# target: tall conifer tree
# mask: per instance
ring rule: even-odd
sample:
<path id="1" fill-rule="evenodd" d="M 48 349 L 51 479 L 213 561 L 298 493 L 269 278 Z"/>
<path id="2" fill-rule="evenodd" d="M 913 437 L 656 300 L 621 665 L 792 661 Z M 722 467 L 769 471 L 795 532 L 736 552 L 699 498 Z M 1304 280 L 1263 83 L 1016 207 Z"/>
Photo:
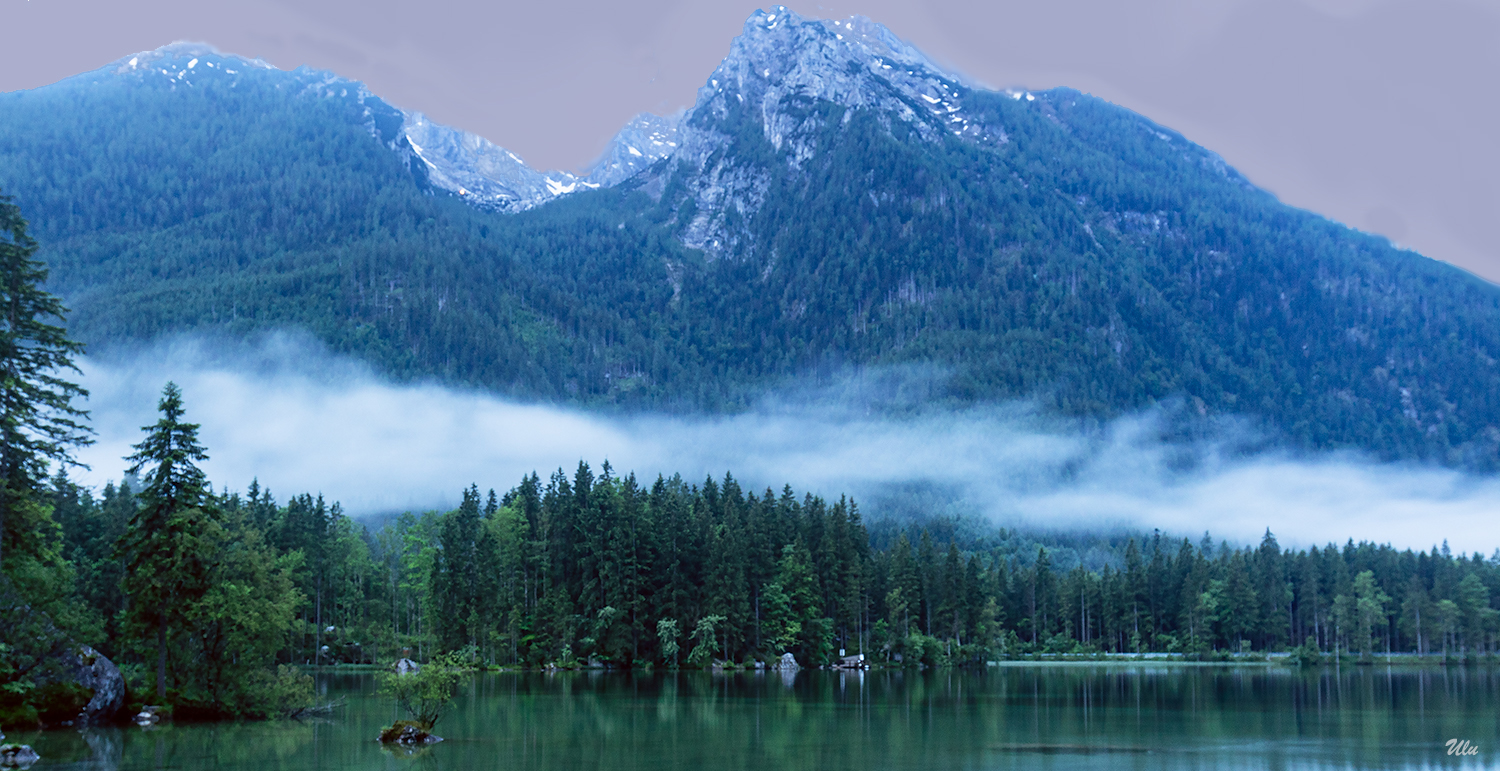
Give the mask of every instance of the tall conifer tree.
<path id="1" fill-rule="evenodd" d="M 144 427 L 147 437 L 133 448 L 136 452 L 126 458 L 132 464 L 127 473 L 136 474 L 146 471 L 140 504 L 119 544 L 126 563 L 125 591 L 129 599 L 128 615 L 135 624 L 157 628 L 157 698 L 166 696 L 169 627 L 182 622 L 185 605 L 206 591 L 209 566 L 204 559 L 204 545 L 200 543 L 207 523 L 215 514 L 205 475 L 195 463 L 207 460 L 206 450 L 197 440 L 198 424 L 183 422 L 183 408 L 180 389 L 169 381 L 157 406 L 161 416 L 155 425 Z"/>
<path id="2" fill-rule="evenodd" d="M 4 565 L 5 549 L 39 530 L 23 513 L 37 508 L 26 504 L 32 491 L 46 480 L 48 461 L 70 462 L 69 447 L 90 443 L 86 412 L 73 406 L 72 399 L 87 396 L 87 391 L 64 377 L 68 371 L 78 372 L 72 359 L 83 352 L 83 344 L 69 339 L 61 323 L 67 311 L 58 298 L 41 289 L 49 274 L 44 264 L 32 258 L 39 246 L 27 231 L 27 222 L 9 196 L 0 196 L 0 568 Z"/>

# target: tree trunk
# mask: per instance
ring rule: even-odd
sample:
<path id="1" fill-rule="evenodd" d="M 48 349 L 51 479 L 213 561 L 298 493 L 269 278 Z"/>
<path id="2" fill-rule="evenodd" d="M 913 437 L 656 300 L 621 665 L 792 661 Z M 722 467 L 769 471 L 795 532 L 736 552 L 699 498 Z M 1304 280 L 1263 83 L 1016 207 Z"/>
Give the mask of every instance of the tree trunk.
<path id="1" fill-rule="evenodd" d="M 158 635 L 157 688 L 157 697 L 159 702 L 165 702 L 167 653 L 166 642 L 166 620 L 164 614 L 159 616 Z"/>
<path id="2" fill-rule="evenodd" d="M 322 582 L 323 576 L 320 568 L 316 581 L 315 622 L 314 660 L 317 665 L 321 665 L 322 647 L 321 641 L 323 632 L 323 622 L 321 613 L 322 605 Z"/>

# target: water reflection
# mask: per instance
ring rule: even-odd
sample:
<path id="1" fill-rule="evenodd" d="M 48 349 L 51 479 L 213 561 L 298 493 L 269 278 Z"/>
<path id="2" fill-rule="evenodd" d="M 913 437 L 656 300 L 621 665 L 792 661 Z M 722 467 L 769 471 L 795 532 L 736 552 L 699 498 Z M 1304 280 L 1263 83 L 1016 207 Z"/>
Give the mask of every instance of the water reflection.
<path id="1" fill-rule="evenodd" d="M 306 722 L 185 725 L 16 735 L 42 752 L 45 768 L 89 769 L 242 768 L 258 771 L 328 769 L 694 769 L 707 767 L 736 769 L 1025 768 L 1341 768 L 1490 767 L 1500 762 L 1500 678 L 1494 669 L 1364 667 L 1302 671 L 1269 666 L 1093 665 L 1025 664 L 979 671 L 878 672 L 582 673 L 507 673 L 476 676 L 436 731 L 448 740 L 411 756 L 384 752 L 373 739 L 381 725 L 396 717 L 390 702 L 373 696 L 373 679 L 363 674 L 321 674 L 328 695 L 347 697 L 347 707 L 330 719 Z M 1462 758 L 1444 755 L 1448 739 L 1467 740 L 1480 754 Z"/>

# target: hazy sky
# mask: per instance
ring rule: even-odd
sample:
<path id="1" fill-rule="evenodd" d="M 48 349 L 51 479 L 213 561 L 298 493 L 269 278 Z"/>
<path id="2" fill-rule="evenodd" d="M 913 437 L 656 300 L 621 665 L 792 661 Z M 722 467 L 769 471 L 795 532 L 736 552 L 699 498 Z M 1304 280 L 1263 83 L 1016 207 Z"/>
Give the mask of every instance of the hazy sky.
<path id="1" fill-rule="evenodd" d="M 1208 147 L 1281 198 L 1500 281 L 1500 251 L 1493 232 L 1500 217 L 1500 105 L 1494 80 L 1500 73 L 1500 0 L 1030 0 L 933 0 L 923 3 L 886 0 L 789 4 L 804 16 L 868 15 L 979 84 L 1039 89 L 1066 84 L 1132 108 Z M 597 0 L 519 3 L 456 0 L 398 3 L 387 0 L 132 0 L 0 0 L 7 36 L 0 50 L 0 92 L 39 86 L 175 40 L 201 41 L 289 69 L 305 63 L 363 81 L 392 103 L 485 136 L 543 168 L 580 169 L 596 157 L 617 128 L 639 111 L 667 112 L 690 103 L 757 3 L 732 0 L 646 0 L 630 4 Z"/>

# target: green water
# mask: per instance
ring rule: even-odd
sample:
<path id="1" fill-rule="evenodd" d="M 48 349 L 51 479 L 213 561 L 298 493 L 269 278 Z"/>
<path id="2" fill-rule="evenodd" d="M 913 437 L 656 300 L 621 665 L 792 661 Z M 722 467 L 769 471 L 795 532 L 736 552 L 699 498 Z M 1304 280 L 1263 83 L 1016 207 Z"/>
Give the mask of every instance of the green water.
<path id="1" fill-rule="evenodd" d="M 788 678 L 777 672 L 720 674 L 506 673 L 477 675 L 435 731 L 448 739 L 409 758 L 383 749 L 372 739 L 395 715 L 389 702 L 373 695 L 372 678 L 362 674 L 320 674 L 319 689 L 348 703 L 329 719 L 301 722 L 189 725 L 84 731 L 51 731 L 11 737 L 32 744 L 45 758 L 36 768 L 321 770 L 352 769 L 817 769 L 997 769 L 1422 768 L 1500 766 L 1500 672 L 1487 667 L 1350 667 L 1303 672 L 1275 666 L 1192 666 L 1159 664 L 1039 665 L 1000 666 L 977 672 L 803 672 Z M 1480 748 L 1477 756 L 1449 757 L 1443 743 L 1456 737 Z"/>

